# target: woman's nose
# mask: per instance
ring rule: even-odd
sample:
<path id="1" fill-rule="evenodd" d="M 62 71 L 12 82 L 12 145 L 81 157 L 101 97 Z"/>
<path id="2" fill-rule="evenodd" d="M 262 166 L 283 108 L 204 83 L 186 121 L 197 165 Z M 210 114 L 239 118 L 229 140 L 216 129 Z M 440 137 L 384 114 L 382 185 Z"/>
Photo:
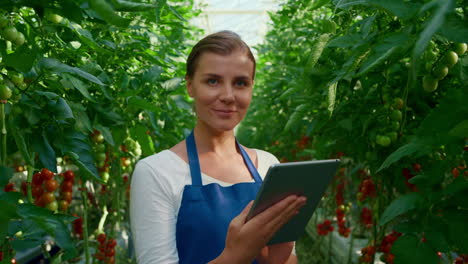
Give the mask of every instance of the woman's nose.
<path id="1" fill-rule="evenodd" d="M 227 84 L 223 86 L 221 93 L 220 100 L 226 103 L 230 103 L 234 101 L 234 92 L 233 88 L 231 84 Z"/>

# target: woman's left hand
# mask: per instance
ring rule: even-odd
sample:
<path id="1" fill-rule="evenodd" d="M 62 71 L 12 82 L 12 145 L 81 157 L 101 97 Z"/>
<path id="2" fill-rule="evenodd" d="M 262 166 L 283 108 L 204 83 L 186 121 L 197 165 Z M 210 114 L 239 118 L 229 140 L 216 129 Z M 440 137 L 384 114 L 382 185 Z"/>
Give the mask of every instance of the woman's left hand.
<path id="1" fill-rule="evenodd" d="M 282 264 L 289 263 L 287 262 L 291 255 L 293 247 L 294 247 L 294 242 L 286 242 L 284 243 L 275 244 L 267 246 L 266 246 L 262 249 L 261 254 L 257 257 L 257 261 L 261 264 Z"/>

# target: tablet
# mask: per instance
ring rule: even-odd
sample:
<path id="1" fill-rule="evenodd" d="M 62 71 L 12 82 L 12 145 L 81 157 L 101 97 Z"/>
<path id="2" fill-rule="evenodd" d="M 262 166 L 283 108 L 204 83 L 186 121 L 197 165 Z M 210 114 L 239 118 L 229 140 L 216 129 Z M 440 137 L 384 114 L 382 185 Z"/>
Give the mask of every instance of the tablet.
<path id="1" fill-rule="evenodd" d="M 335 174 L 341 160 L 333 159 L 330 160 L 321 160 L 281 163 L 272 165 L 267 172 L 263 182 L 250 211 L 247 217 L 248 220 L 288 196 L 294 194 L 308 197 L 306 204 L 298 211 L 300 212 L 274 234 L 268 245 L 285 242 L 294 241 L 300 238 L 303 233 L 308 222 L 332 179 Z"/>

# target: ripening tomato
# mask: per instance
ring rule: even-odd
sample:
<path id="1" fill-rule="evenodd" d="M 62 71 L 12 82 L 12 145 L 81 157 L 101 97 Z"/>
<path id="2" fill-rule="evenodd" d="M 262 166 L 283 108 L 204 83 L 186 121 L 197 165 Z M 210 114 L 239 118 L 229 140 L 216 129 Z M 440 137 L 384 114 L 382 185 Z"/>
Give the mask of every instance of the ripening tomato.
<path id="1" fill-rule="evenodd" d="M 55 195 L 51 192 L 45 192 L 45 194 L 44 192 L 40 198 L 45 204 L 48 204 L 54 201 L 55 201 Z"/>
<path id="2" fill-rule="evenodd" d="M 46 208 L 52 211 L 57 211 L 58 209 L 58 202 L 55 200 L 51 202 L 47 204 L 46 203 Z"/>
<path id="3" fill-rule="evenodd" d="M 45 182 L 45 188 L 48 192 L 52 192 L 56 190 L 57 189 L 59 184 L 58 183 L 56 180 L 52 179 Z"/>
<path id="4" fill-rule="evenodd" d="M 38 198 L 39 197 L 43 194 L 43 190 L 42 186 L 38 185 L 33 185 L 32 188 L 32 194 L 34 198 Z"/>
<path id="5" fill-rule="evenodd" d="M 61 200 L 58 205 L 59 205 L 59 209 L 62 211 L 66 211 L 68 208 L 70 204 L 69 202 L 65 200 Z"/>
<path id="6" fill-rule="evenodd" d="M 70 203 L 71 203 L 72 199 L 72 192 L 68 191 L 63 191 L 62 193 L 61 191 L 61 196 L 62 200 L 64 200 Z"/>

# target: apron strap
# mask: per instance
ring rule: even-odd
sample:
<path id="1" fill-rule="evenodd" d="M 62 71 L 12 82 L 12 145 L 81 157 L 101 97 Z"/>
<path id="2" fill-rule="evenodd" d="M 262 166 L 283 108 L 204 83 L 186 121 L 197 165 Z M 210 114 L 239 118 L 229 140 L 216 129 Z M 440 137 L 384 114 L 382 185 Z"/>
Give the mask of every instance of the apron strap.
<path id="1" fill-rule="evenodd" d="M 192 178 L 192 185 L 198 186 L 202 186 L 201 172 L 198 155 L 194 135 L 193 129 L 192 131 L 186 140 L 186 146 L 189 162 L 191 178 Z M 257 170 L 254 165 L 249 156 L 236 139 L 236 144 L 240 151 L 244 161 L 249 171 L 255 182 L 263 182 Z"/>
<path id="2" fill-rule="evenodd" d="M 192 131 L 186 140 L 186 146 L 189 162 L 191 178 L 192 178 L 192 185 L 198 186 L 202 186 L 201 174 L 201 170 L 200 168 L 198 155 L 193 130 Z"/>
<path id="3" fill-rule="evenodd" d="M 262 180 L 255 166 L 251 160 L 249 156 L 236 139 L 236 143 L 238 147 L 239 148 L 244 161 L 250 173 L 256 182 L 262 182 Z"/>

